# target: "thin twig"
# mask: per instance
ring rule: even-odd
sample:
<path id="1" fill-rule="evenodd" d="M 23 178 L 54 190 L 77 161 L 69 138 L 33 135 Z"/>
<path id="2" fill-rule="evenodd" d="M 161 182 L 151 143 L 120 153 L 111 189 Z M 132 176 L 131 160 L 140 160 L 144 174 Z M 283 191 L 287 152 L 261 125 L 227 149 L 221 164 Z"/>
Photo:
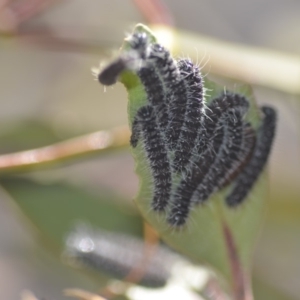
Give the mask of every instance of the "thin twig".
<path id="1" fill-rule="evenodd" d="M 0 172 L 15 172 L 26 171 L 44 166 L 50 164 L 62 162 L 68 159 L 79 157 L 89 154 L 97 153 L 109 150 L 121 148 L 128 145 L 129 137 L 130 133 L 128 127 L 124 126 L 125 127 L 120 127 L 107 131 L 100 131 L 72 139 L 63 142 L 40 148 L 3 155 L 0 156 Z"/>

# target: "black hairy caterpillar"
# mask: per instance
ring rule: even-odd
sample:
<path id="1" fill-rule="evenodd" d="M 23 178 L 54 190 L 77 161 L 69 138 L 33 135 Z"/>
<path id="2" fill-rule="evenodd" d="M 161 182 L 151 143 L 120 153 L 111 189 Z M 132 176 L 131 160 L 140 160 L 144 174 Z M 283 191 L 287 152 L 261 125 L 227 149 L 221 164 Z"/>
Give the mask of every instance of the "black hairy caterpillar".
<path id="1" fill-rule="evenodd" d="M 186 111 L 187 95 L 187 89 L 181 74 L 179 70 L 176 62 L 171 56 L 169 52 L 165 48 L 158 44 L 154 44 L 151 48 L 150 55 L 150 59 L 153 63 L 163 83 L 167 97 L 167 101 L 169 117 L 166 133 L 167 142 L 171 150 L 175 149 L 182 127 L 184 120 L 184 116 Z"/>
<path id="2" fill-rule="evenodd" d="M 107 86 L 115 84 L 120 73 L 126 69 L 127 67 L 126 60 L 125 60 L 121 57 L 112 63 L 106 68 L 102 70 L 102 72 L 98 74 L 98 79 L 103 85 L 107 85 Z"/>
<path id="3" fill-rule="evenodd" d="M 162 139 L 156 120 L 153 107 L 148 105 L 140 108 L 137 113 L 134 121 L 132 130 L 133 132 L 133 136 L 139 136 L 136 138 L 131 138 L 131 143 L 134 148 L 137 144 L 136 141 L 140 139 L 142 140 L 145 151 L 151 167 L 154 184 L 154 196 L 152 202 L 152 208 L 156 211 L 163 211 L 166 207 L 170 198 L 171 186 L 171 170 L 166 147 Z"/>
<path id="4" fill-rule="evenodd" d="M 226 198 L 226 203 L 230 206 L 236 206 L 242 202 L 249 192 L 262 171 L 267 161 L 275 134 L 276 122 L 276 113 L 274 109 L 270 107 L 264 106 L 261 109 L 264 115 L 262 124 L 260 128 L 258 129 L 256 146 L 255 147 L 252 155 L 249 161 L 237 178 L 235 182 L 234 187 L 230 194 Z"/>
<path id="5" fill-rule="evenodd" d="M 168 114 L 165 96 L 163 89 L 162 83 L 155 71 L 154 68 L 150 66 L 151 67 L 142 67 L 138 73 L 142 83 L 144 85 L 147 96 L 149 103 L 154 108 L 157 119 L 158 124 L 161 130 L 165 132 L 168 122 L 168 118 L 169 120 Z"/>
<path id="6" fill-rule="evenodd" d="M 180 73 L 187 88 L 187 102 L 185 116 L 183 126 L 180 134 L 178 143 L 175 150 L 175 155 L 173 165 L 175 172 L 182 172 L 187 164 L 191 156 L 191 152 L 195 145 L 196 139 L 200 129 L 201 124 L 203 120 L 202 114 L 204 106 L 204 93 L 203 80 L 198 67 L 195 66 L 189 59 L 183 59 L 178 62 L 178 66 Z"/>

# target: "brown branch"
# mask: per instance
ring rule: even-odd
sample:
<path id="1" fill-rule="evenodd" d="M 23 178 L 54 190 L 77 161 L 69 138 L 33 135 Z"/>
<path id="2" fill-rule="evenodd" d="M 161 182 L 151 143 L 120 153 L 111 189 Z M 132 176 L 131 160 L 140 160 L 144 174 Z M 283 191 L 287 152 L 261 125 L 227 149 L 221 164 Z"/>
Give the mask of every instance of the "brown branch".
<path id="1" fill-rule="evenodd" d="M 128 127 L 120 127 L 107 131 L 100 131 L 79 137 L 45 147 L 14 153 L 1 155 L 0 158 L 0 172 L 8 172 L 25 171 L 42 167 L 46 165 L 60 162 L 85 155 L 102 152 L 108 150 L 117 149 L 128 145 L 130 133 Z"/>

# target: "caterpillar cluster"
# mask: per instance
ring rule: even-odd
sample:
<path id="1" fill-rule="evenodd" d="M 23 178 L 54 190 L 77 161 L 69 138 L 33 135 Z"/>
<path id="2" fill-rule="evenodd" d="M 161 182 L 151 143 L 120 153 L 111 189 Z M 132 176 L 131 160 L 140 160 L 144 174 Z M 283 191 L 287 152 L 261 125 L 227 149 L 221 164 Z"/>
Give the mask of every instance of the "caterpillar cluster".
<path id="1" fill-rule="evenodd" d="M 276 117 L 275 111 L 269 107 L 261 107 L 262 119 L 261 126 L 256 130 L 244 119 L 249 109 L 249 102 L 244 96 L 228 92 L 224 92 L 214 99 L 207 106 L 204 101 L 205 93 L 203 81 L 199 68 L 188 59 L 175 60 L 165 48 L 159 44 L 150 42 L 146 33 L 134 33 L 128 40 L 131 50 L 117 59 L 100 73 L 98 78 L 101 83 L 108 85 L 114 83 L 121 72 L 126 69 L 133 71 L 139 78 L 147 95 L 147 104 L 138 109 L 132 124 L 131 146 L 135 148 L 140 143 L 145 151 L 152 174 L 154 190 L 151 205 L 154 210 L 159 212 L 166 211 L 168 223 L 174 227 L 180 227 L 186 224 L 192 206 L 202 203 L 208 200 L 210 196 L 233 181 L 233 188 L 226 197 L 225 201 L 229 207 L 235 207 L 243 202 L 262 171 L 267 161 L 275 133 Z"/>

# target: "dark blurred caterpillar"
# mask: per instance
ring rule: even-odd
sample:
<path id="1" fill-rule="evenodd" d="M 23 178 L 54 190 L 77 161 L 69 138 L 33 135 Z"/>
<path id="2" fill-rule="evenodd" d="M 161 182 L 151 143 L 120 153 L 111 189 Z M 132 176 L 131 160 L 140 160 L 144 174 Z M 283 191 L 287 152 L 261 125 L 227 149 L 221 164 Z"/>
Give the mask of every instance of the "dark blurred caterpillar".
<path id="1" fill-rule="evenodd" d="M 166 247 L 157 245 L 152 246 L 148 245 L 146 250 L 144 241 L 135 237 L 125 234 L 109 232 L 101 229 L 94 229 L 86 225 L 79 225 L 66 237 L 66 248 L 64 254 L 64 258 L 72 265 L 90 269 L 96 272 L 105 273 L 115 278 L 126 280 L 126 276 L 133 270 L 138 267 L 143 263 L 141 275 L 137 284 L 149 287 L 156 288 L 164 286 L 171 277 L 175 266 L 181 265 L 181 271 L 183 276 L 184 267 L 188 267 L 192 265 L 184 258 L 170 250 Z M 144 257 L 148 253 L 150 257 Z"/>

